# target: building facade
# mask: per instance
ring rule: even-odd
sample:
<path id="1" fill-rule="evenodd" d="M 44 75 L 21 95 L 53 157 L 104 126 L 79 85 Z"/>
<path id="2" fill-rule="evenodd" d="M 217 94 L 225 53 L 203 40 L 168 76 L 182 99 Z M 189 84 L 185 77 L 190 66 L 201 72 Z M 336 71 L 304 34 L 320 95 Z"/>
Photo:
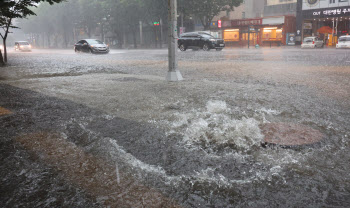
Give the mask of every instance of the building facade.
<path id="1" fill-rule="evenodd" d="M 218 23 L 213 23 L 213 27 L 212 30 L 218 30 L 228 46 L 239 46 L 241 47 L 259 45 L 265 45 L 269 46 L 276 45 L 283 45 L 287 44 L 287 38 L 289 33 L 294 33 L 296 29 L 296 0 L 258 0 L 260 1 L 252 0 L 245 0 L 244 4 L 242 4 L 239 12 L 233 11 L 237 15 L 223 17 L 218 16 L 215 20 L 221 21 L 221 28 L 218 28 Z"/>
<path id="2" fill-rule="evenodd" d="M 335 45 L 339 36 L 349 34 L 350 28 L 350 0 L 298 0 L 297 9 L 297 40 L 299 44 L 306 37 L 313 36 L 317 36 L 323 39 L 327 45 L 331 46 Z"/>
<path id="3" fill-rule="evenodd" d="M 266 16 L 275 16 L 292 15 L 296 15 L 297 4 L 297 0 L 266 0 L 266 2 L 264 6 L 264 10 L 263 15 Z"/>

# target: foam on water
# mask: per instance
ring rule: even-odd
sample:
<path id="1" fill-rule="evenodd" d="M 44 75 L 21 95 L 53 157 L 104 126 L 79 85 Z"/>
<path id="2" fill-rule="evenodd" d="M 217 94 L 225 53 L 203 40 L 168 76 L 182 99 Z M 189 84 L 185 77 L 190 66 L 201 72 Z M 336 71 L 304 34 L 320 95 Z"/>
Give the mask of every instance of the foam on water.
<path id="1" fill-rule="evenodd" d="M 240 119 L 234 118 L 233 111 L 229 108 L 227 106 L 226 102 L 222 101 L 209 101 L 206 106 L 206 109 L 202 111 L 195 111 L 190 113 L 180 114 L 175 114 L 176 119 L 171 125 L 171 132 L 183 132 L 183 139 L 185 144 L 184 146 L 198 145 L 209 152 L 214 151 L 217 146 L 226 147 L 231 147 L 237 150 L 247 150 L 255 145 L 259 145 L 263 138 L 262 134 L 259 127 L 260 122 L 254 118 L 248 118 L 244 117 Z"/>
<path id="2" fill-rule="evenodd" d="M 95 142 L 90 143 L 86 148 L 93 151 L 104 152 L 116 163 L 116 172 L 118 173 L 121 168 L 127 166 L 135 175 L 141 179 L 148 179 L 152 181 L 156 181 L 169 186 L 179 186 L 187 182 L 196 183 L 210 184 L 210 186 L 233 188 L 239 184 L 245 184 L 263 180 L 268 181 L 277 180 L 284 184 L 284 168 L 286 164 L 300 164 L 306 155 L 289 150 L 281 149 L 277 151 L 269 149 L 260 148 L 260 143 L 263 138 L 259 125 L 265 122 L 265 114 L 269 113 L 273 114 L 278 111 L 264 109 L 256 111 L 253 117 L 237 117 L 237 109 L 233 110 L 227 106 L 226 102 L 222 101 L 209 101 L 204 109 L 197 109 L 181 113 L 174 114 L 173 120 L 166 123 L 171 127 L 169 131 L 174 132 L 181 135 L 181 140 L 176 144 L 177 148 L 183 148 L 196 154 L 200 151 L 204 150 L 205 154 L 202 160 L 223 161 L 236 161 L 230 164 L 242 165 L 242 171 L 240 168 L 239 177 L 231 177 L 221 172 L 221 165 L 199 168 L 190 173 L 184 174 L 170 174 L 160 165 L 152 165 L 135 157 L 132 153 L 127 152 L 123 147 L 119 145 L 116 139 L 107 137 L 101 138 L 98 132 L 95 132 L 87 128 L 88 123 L 92 122 L 91 118 L 84 118 L 81 120 L 72 120 L 71 123 L 77 123 Z M 104 119 L 110 120 L 114 117 L 102 115 Z M 250 151 L 253 147 L 255 151 Z"/>

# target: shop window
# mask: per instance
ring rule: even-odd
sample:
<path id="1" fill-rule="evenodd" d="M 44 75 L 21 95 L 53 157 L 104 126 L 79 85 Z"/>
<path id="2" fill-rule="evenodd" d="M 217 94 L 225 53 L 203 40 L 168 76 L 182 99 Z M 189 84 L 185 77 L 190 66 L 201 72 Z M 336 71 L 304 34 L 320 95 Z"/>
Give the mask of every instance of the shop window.
<path id="1" fill-rule="evenodd" d="M 278 29 L 277 27 L 273 27 L 271 28 L 264 28 L 263 30 L 262 39 L 265 41 L 282 41 L 283 36 L 282 31 L 282 29 Z"/>
<path id="2" fill-rule="evenodd" d="M 229 30 L 225 30 L 224 33 L 224 40 L 228 42 L 238 42 L 239 40 L 239 29 L 233 29 Z"/>
<path id="3" fill-rule="evenodd" d="M 242 36 L 242 40 L 247 41 L 248 39 L 248 33 L 243 33 Z M 255 33 L 250 33 L 249 36 L 249 40 L 252 41 L 255 39 Z"/>

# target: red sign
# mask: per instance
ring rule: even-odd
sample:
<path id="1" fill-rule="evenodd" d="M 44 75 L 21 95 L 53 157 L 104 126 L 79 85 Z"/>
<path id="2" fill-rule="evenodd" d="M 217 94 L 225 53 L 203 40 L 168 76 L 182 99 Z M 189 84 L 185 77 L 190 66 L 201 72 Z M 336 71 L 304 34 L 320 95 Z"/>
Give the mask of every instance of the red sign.
<path id="1" fill-rule="evenodd" d="M 260 19 L 249 19 L 233 20 L 232 22 L 232 26 L 241 26 L 256 25 L 262 25 L 262 18 L 258 18 Z"/>
<path id="2" fill-rule="evenodd" d="M 222 21 L 220 20 L 218 20 L 218 28 L 221 28 L 222 26 Z"/>

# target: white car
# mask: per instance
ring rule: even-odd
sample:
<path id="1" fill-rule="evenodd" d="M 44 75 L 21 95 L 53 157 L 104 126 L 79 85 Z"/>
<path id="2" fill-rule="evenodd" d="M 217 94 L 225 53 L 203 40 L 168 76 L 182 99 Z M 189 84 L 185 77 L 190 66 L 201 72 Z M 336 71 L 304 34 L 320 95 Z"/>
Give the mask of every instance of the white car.
<path id="1" fill-rule="evenodd" d="M 2 53 L 4 52 L 4 48 L 3 45 L 0 44 L 0 49 Z"/>
<path id="2" fill-rule="evenodd" d="M 336 46 L 337 49 L 342 48 L 350 48 L 350 35 L 346 36 L 343 36 L 339 37 L 338 42 L 336 45 Z"/>
<path id="3" fill-rule="evenodd" d="M 301 48 L 323 48 L 324 44 L 323 40 L 321 40 L 317 37 L 305 37 L 301 45 Z"/>
<path id="4" fill-rule="evenodd" d="M 32 46 L 26 41 L 18 41 L 16 42 L 15 43 L 15 51 L 19 50 L 20 51 L 30 51 L 32 50 Z"/>

